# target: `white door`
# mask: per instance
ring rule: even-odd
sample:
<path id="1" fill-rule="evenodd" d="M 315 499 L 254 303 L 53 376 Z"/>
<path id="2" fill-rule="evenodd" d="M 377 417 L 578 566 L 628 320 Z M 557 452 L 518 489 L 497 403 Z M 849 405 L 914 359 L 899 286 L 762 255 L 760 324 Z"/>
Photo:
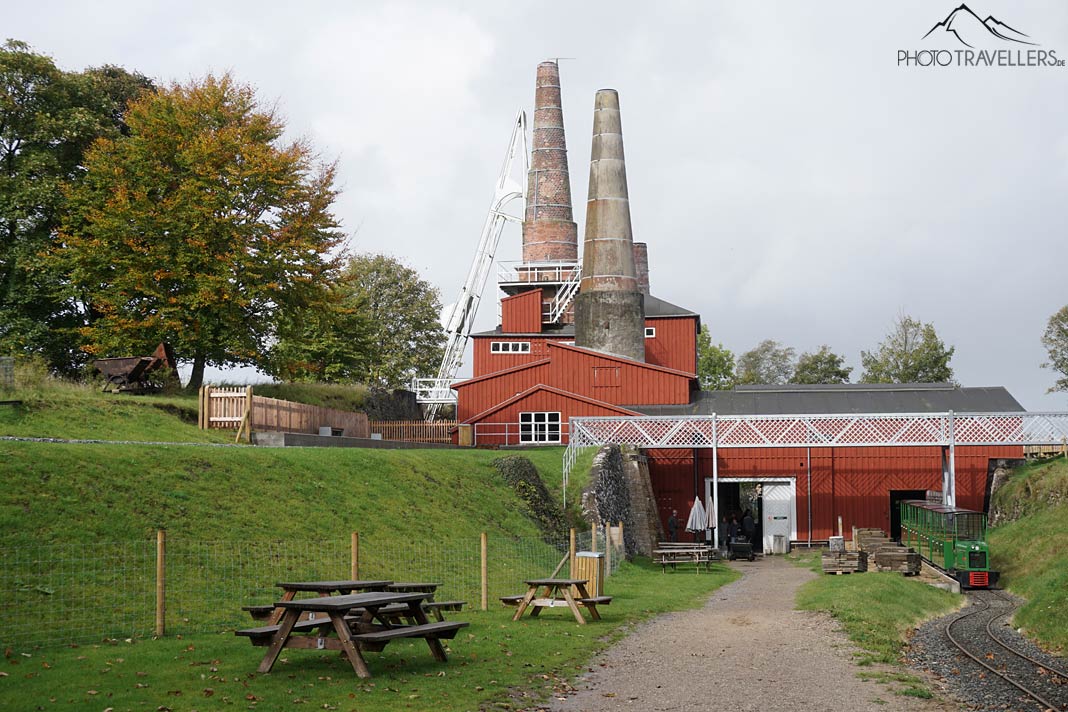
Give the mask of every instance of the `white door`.
<path id="1" fill-rule="evenodd" d="M 793 482 L 771 483 L 764 481 L 763 486 L 763 548 L 765 553 L 771 553 L 773 549 L 773 536 L 778 535 L 785 536 L 787 542 L 791 540 L 793 529 Z"/>

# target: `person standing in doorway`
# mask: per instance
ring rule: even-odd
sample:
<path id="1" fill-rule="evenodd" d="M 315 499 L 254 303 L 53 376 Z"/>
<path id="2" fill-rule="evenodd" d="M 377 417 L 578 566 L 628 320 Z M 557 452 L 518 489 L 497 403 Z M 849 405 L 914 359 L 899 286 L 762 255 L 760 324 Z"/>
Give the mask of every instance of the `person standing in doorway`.
<path id="1" fill-rule="evenodd" d="M 677 510 L 673 509 L 672 512 L 667 521 L 669 539 L 672 543 L 677 541 L 678 522 Z"/>
<path id="2" fill-rule="evenodd" d="M 754 543 L 753 541 L 755 534 L 755 521 L 750 510 L 746 509 L 743 515 L 741 526 L 742 530 L 742 535 L 745 536 L 750 543 Z"/>

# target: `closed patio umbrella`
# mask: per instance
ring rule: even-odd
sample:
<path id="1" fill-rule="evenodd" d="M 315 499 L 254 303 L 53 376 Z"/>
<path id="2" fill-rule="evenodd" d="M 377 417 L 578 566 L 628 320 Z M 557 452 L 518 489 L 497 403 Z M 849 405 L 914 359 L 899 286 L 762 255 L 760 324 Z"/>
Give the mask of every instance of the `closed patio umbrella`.
<path id="1" fill-rule="evenodd" d="M 707 527 L 707 515 L 704 507 L 701 502 L 698 496 L 695 500 L 687 521 L 686 530 L 692 532 L 703 532 Z"/>

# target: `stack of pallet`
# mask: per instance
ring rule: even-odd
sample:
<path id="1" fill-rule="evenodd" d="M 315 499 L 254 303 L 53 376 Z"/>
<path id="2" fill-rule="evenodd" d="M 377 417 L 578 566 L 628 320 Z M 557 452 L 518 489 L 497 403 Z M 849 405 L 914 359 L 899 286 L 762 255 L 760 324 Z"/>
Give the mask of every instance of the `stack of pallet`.
<path id="1" fill-rule="evenodd" d="M 868 554 L 863 551 L 846 551 L 842 552 L 824 551 L 822 555 L 822 571 L 827 574 L 843 574 L 863 572 L 867 571 Z"/>
<path id="2" fill-rule="evenodd" d="M 900 572 L 904 575 L 915 575 L 920 572 L 921 564 L 920 555 L 911 549 L 899 545 L 895 546 L 882 546 L 874 557 L 876 568 L 880 571 Z"/>
<path id="3" fill-rule="evenodd" d="M 854 542 L 858 550 L 873 554 L 877 553 L 882 547 L 889 546 L 898 546 L 881 529 L 867 528 L 857 528 Z"/>

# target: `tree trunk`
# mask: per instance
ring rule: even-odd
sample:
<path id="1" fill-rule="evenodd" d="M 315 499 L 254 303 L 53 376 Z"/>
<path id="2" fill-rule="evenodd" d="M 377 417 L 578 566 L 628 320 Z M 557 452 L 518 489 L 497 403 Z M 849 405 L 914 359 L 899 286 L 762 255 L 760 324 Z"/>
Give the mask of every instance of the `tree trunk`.
<path id="1" fill-rule="evenodd" d="M 206 360 L 205 355 L 199 354 L 194 357 L 193 367 L 191 372 L 190 379 L 185 389 L 192 394 L 198 392 L 203 382 Z"/>

